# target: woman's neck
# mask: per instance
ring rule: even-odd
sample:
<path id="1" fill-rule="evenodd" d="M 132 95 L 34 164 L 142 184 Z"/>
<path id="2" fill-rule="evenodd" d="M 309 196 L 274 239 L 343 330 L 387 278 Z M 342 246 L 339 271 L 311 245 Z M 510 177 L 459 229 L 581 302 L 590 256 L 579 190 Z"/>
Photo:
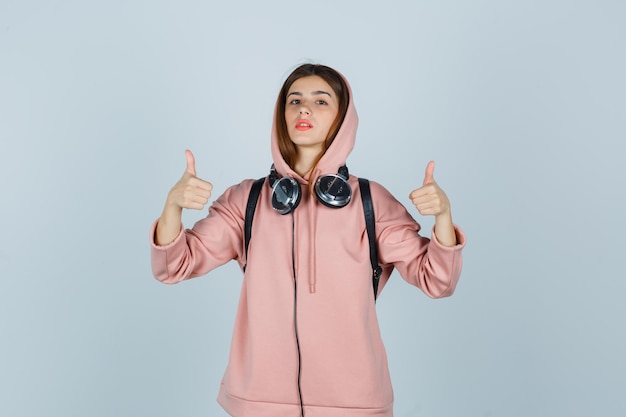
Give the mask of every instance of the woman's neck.
<path id="1" fill-rule="evenodd" d="M 319 150 L 315 149 L 307 149 L 299 148 L 297 157 L 293 168 L 295 172 L 299 174 L 303 178 L 309 173 L 314 166 L 320 155 Z"/>

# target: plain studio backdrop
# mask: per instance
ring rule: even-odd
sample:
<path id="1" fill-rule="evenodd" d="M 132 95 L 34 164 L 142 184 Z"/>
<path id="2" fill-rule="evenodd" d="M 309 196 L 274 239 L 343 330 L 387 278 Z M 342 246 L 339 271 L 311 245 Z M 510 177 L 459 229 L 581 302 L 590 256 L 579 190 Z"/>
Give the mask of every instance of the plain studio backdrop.
<path id="1" fill-rule="evenodd" d="M 160 284 L 150 274 L 148 230 L 161 211 L 167 192 L 184 172 L 186 147 L 194 151 L 199 176 L 214 183 L 214 198 L 241 179 L 265 176 L 271 163 L 269 137 L 274 101 L 285 75 L 302 62 L 318 62 L 337 68 L 351 81 L 360 122 L 357 145 L 348 162 L 351 172 L 380 182 L 404 203 L 430 236 L 433 218 L 421 218 L 408 199 L 409 192 L 421 185 L 428 160 L 436 160 L 435 178 L 451 199 L 454 219 L 468 235 L 464 270 L 455 296 L 433 301 L 394 274 L 377 305 L 395 390 L 396 417 L 535 416 L 626 416 L 626 276 L 623 266 L 626 203 L 624 164 L 626 132 L 626 4 L 622 1 L 361 1 L 284 2 L 280 1 L 0 1 L 0 415 L 9 417 L 226 416 L 215 400 L 226 362 L 242 275 L 233 262 L 206 276 L 172 286 Z M 206 211 L 184 213 L 186 227 L 206 215 Z"/>

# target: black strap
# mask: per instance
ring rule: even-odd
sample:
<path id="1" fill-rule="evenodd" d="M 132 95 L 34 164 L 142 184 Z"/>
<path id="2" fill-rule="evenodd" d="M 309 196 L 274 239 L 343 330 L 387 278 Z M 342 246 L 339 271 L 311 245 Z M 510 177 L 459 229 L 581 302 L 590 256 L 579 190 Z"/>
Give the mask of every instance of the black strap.
<path id="1" fill-rule="evenodd" d="M 378 262 L 377 247 L 376 241 L 374 208 L 373 207 L 369 184 L 368 180 L 363 178 L 359 178 L 359 183 L 364 212 L 366 227 L 370 249 L 370 258 L 373 274 L 373 283 L 374 299 L 377 299 L 379 281 L 382 273 L 382 269 Z"/>
<path id="2" fill-rule="evenodd" d="M 246 207 L 244 226 L 245 257 L 246 264 L 244 265 L 243 270 L 245 272 L 248 260 L 248 248 L 251 237 L 252 227 L 252 223 L 254 215 L 258 200 L 265 177 L 263 177 L 254 181 L 249 196 Z"/>

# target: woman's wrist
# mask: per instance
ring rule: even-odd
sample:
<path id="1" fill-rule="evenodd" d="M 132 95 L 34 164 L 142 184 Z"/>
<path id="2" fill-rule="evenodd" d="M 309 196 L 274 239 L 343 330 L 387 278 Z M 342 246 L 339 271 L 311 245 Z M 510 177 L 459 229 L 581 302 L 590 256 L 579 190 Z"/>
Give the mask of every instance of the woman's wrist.
<path id="1" fill-rule="evenodd" d="M 457 243 L 456 233 L 452 219 L 451 213 L 449 209 L 445 212 L 440 214 L 435 217 L 435 223 L 434 232 L 438 240 L 442 245 L 450 247 L 455 246 Z"/>

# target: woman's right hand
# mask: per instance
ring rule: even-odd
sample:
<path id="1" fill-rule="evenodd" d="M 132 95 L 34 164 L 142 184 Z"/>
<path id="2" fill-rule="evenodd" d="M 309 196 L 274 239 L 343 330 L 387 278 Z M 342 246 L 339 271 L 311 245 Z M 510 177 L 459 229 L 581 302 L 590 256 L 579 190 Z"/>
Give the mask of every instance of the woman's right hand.
<path id="1" fill-rule="evenodd" d="M 212 184 L 197 177 L 195 166 L 195 158 L 190 150 L 185 151 L 187 163 L 185 171 L 182 177 L 172 188 L 168 194 L 165 206 L 157 224 L 155 238 L 156 245 L 165 245 L 173 241 L 179 235 L 182 225 L 181 219 L 183 208 L 201 210 L 206 206 L 211 195 L 212 188 Z"/>
<path id="2" fill-rule="evenodd" d="M 195 166 L 195 158 L 190 150 L 185 151 L 187 163 L 185 171 L 182 177 L 173 187 L 170 191 L 167 198 L 166 205 L 174 208 L 181 209 L 185 208 L 190 209 L 202 210 L 208 202 L 213 187 L 212 184 L 197 177 Z"/>

